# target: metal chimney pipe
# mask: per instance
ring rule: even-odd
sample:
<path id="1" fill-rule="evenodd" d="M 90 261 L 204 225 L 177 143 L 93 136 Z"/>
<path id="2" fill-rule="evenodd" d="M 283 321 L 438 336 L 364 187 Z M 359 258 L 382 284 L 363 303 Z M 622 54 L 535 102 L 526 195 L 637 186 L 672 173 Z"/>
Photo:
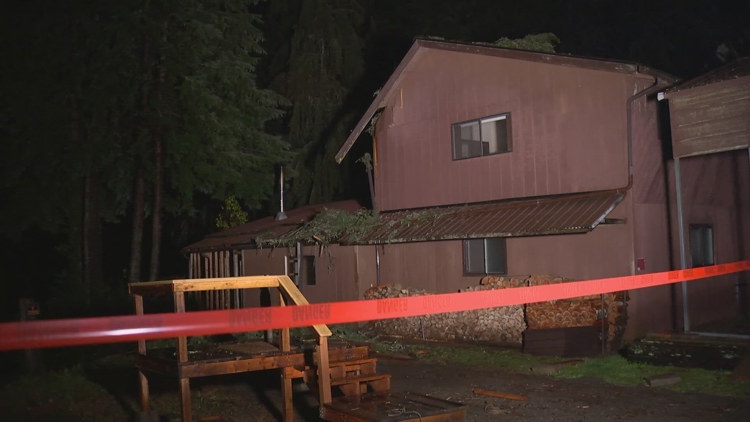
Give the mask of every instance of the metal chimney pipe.
<path id="1" fill-rule="evenodd" d="M 283 166 L 280 166 L 280 177 L 279 181 L 280 193 L 280 211 L 276 215 L 275 219 L 278 221 L 287 219 L 287 217 L 284 211 L 284 177 Z"/>

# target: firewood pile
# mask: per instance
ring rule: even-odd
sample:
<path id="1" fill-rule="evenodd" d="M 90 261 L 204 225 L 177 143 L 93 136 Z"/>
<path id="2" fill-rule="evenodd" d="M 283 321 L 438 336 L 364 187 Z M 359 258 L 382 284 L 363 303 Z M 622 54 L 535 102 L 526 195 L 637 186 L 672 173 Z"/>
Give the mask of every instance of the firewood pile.
<path id="1" fill-rule="evenodd" d="M 594 326 L 600 329 L 602 323 L 606 323 L 607 343 L 619 342 L 620 338 L 624 331 L 627 317 L 626 312 L 626 293 L 622 292 L 603 294 L 604 305 L 602 308 L 602 296 L 598 295 L 587 296 L 570 299 L 557 300 L 526 304 L 526 322 L 529 329 L 543 329 Z M 528 286 L 534 286 L 570 282 L 571 280 L 560 277 L 553 277 L 533 275 L 528 278 Z"/>
<path id="2" fill-rule="evenodd" d="M 594 326 L 601 328 L 601 324 L 606 320 L 609 343 L 618 342 L 624 330 L 626 317 L 626 293 L 604 294 L 604 308 L 607 313 L 601 313 L 601 299 L 600 295 L 563 300 L 450 313 L 374 321 L 370 323 L 372 329 L 383 335 L 406 338 L 426 340 L 481 342 L 500 344 L 521 344 L 523 340 L 523 332 L 527 329 L 537 329 Z M 560 277 L 537 275 L 524 277 L 500 276 L 486 276 L 480 280 L 479 285 L 466 287 L 463 292 L 520 287 L 569 282 L 571 280 Z M 431 294 L 423 289 L 412 289 L 390 284 L 372 287 L 364 293 L 365 299 L 393 298 Z M 602 315 L 607 315 L 605 320 L 597 319 Z"/>

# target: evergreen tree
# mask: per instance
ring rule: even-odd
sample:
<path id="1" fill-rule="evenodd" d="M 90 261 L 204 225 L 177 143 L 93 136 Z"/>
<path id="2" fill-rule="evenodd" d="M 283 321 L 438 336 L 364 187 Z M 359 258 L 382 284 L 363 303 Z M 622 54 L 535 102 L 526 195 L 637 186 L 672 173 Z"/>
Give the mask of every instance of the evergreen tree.
<path id="1" fill-rule="evenodd" d="M 257 89 L 254 72 L 262 52 L 256 1 L 237 0 L 140 2 L 92 2 L 73 0 L 65 3 L 52 1 L 20 2 L 3 5 L 2 48 L 6 64 L 0 70 L 2 78 L 0 108 L 3 163 L 0 184 L 3 235 L 20 237 L 36 228 L 68 239 L 57 248 L 70 258 L 65 272 L 66 287 L 91 303 L 104 289 L 100 282 L 104 247 L 115 248 L 118 242 L 101 243 L 103 223 L 122 224 L 129 212 L 132 223 L 132 248 L 129 281 L 142 280 L 140 258 L 151 245 L 150 279 L 158 274 L 162 213 L 181 220 L 192 217 L 202 205 L 196 199 L 222 201 L 231 193 L 247 208 L 258 208 L 273 190 L 273 166 L 288 159 L 288 148 L 281 138 L 267 134 L 266 123 L 281 116 L 282 97 L 268 90 Z M 151 242 L 144 242 L 143 230 L 151 222 Z"/>
<path id="2" fill-rule="evenodd" d="M 289 176 L 291 186 L 287 200 L 292 206 L 329 201 L 348 195 L 346 167 L 335 166 L 333 158 L 357 116 L 357 107 L 346 107 L 352 98 L 353 91 L 361 82 L 364 71 L 363 49 L 365 44 L 362 35 L 365 26 L 364 9 L 358 0 L 320 1 L 280 0 L 269 3 L 265 20 L 275 23 L 266 27 L 268 35 L 268 50 L 272 51 L 267 70 L 270 88 L 285 96 L 291 103 L 285 125 L 280 131 L 294 149 L 295 159 L 284 167 Z"/>

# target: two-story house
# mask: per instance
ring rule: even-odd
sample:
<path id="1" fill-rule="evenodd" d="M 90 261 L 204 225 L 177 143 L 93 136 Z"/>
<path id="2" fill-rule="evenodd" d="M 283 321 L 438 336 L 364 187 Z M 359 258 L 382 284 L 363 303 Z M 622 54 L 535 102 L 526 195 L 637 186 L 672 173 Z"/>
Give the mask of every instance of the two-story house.
<path id="1" fill-rule="evenodd" d="M 293 272 L 309 301 L 356 300 L 372 285 L 395 283 L 436 293 L 453 292 L 476 283 L 485 274 L 551 274 L 580 280 L 662 271 L 679 267 L 678 240 L 667 114 L 660 107 L 655 95 L 675 82 L 670 76 L 638 64 L 500 48 L 496 46 L 417 39 L 335 155 L 338 162 L 361 158 L 347 156 L 354 142 L 363 142 L 363 131 L 372 133 L 372 198 L 380 223 L 364 236 L 329 245 L 301 242 L 295 248 L 269 248 L 253 242 L 261 233 L 288 233 L 323 209 L 319 205 L 289 211 L 286 221 L 270 217 L 211 236 L 185 249 L 191 254 L 191 277 Z M 711 253 L 713 262 L 726 262 L 748 254 L 748 163 L 729 153 L 696 160 L 696 174 L 683 180 L 692 198 L 682 206 L 689 211 L 695 202 L 705 213 L 691 214 L 684 228 L 704 227 L 687 248 Z M 679 328 L 681 321 L 682 291 L 673 285 L 630 291 L 626 337 L 635 338 L 649 331 Z M 692 319 L 695 324 L 727 316 L 736 286 L 735 279 L 711 280 L 711 295 L 724 305 L 712 308 L 690 302 L 702 311 Z M 352 201 L 327 205 L 350 210 L 360 207 Z M 247 304 L 257 303 L 258 298 L 247 298 Z"/>

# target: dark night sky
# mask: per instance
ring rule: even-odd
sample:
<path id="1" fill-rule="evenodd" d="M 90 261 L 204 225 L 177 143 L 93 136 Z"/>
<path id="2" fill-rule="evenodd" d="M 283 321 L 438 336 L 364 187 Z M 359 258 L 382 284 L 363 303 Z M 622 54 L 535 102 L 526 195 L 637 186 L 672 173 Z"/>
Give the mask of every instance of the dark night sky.
<path id="1" fill-rule="evenodd" d="M 682 78 L 691 77 L 721 65 L 722 61 L 716 56 L 717 48 L 722 44 L 730 50 L 729 54 L 750 55 L 750 1 L 640 0 L 633 1 L 589 0 L 557 1 L 541 0 L 514 1 L 500 0 L 451 1 L 435 0 L 430 2 L 420 1 L 392 1 L 376 2 L 374 17 L 376 40 L 370 39 L 369 48 L 373 51 L 383 50 L 378 57 L 385 59 L 398 50 L 397 61 L 415 35 L 438 36 L 451 40 L 491 42 L 503 37 L 518 38 L 530 33 L 553 32 L 562 40 L 557 52 L 587 56 L 634 61 L 671 73 Z"/>

